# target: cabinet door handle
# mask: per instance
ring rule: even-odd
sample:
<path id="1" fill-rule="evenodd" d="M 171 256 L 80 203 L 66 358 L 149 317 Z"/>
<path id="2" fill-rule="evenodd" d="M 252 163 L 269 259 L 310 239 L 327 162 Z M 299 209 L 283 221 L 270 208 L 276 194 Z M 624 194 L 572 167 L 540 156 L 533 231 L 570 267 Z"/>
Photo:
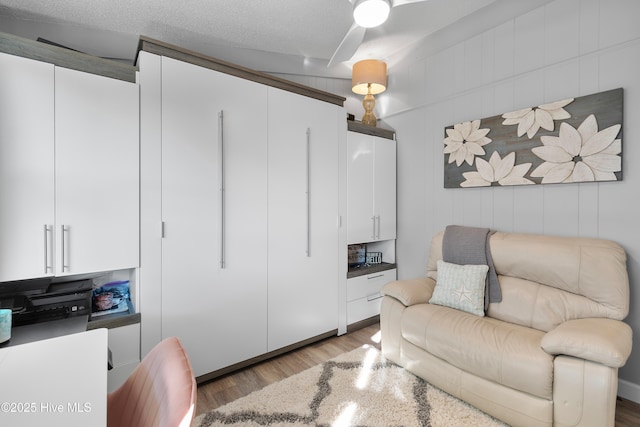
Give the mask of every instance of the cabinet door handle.
<path id="1" fill-rule="evenodd" d="M 379 293 L 378 293 L 371 295 L 367 296 L 367 301 L 369 302 L 382 298 L 382 295 Z"/>
<path id="2" fill-rule="evenodd" d="M 69 228 L 64 225 L 61 225 L 61 272 L 63 272 L 66 270 L 64 269 L 69 270 L 69 265 L 67 265 L 66 242 L 65 233 L 69 233 Z"/>
<path id="3" fill-rule="evenodd" d="M 311 128 L 307 128 L 306 133 L 306 188 L 305 192 L 306 196 L 306 257 L 311 257 L 310 248 L 311 233 L 310 214 L 311 216 L 310 209 L 310 157 L 311 130 Z"/>
<path id="4" fill-rule="evenodd" d="M 49 263 L 49 246 L 51 241 L 49 237 L 49 233 L 53 230 L 46 223 L 44 226 L 44 273 L 47 274 L 52 268 Z"/>
<path id="5" fill-rule="evenodd" d="M 376 216 L 377 222 L 377 226 L 376 239 L 379 239 L 380 237 L 380 215 Z"/>
<path id="6" fill-rule="evenodd" d="M 368 276 L 367 279 L 368 280 L 379 278 L 384 276 L 384 274 L 381 274 L 373 276 Z"/>
<path id="7" fill-rule="evenodd" d="M 225 174 L 224 168 L 225 164 L 224 159 L 224 115 L 222 109 L 218 114 L 218 140 L 219 170 L 219 201 L 220 233 L 220 268 L 225 269 Z"/>

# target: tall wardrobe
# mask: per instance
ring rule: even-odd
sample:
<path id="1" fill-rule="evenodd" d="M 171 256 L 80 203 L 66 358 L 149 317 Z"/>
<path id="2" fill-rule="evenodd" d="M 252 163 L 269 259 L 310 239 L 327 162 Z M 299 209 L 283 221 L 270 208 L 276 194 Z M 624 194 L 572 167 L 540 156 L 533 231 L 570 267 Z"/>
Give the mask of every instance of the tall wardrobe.
<path id="1" fill-rule="evenodd" d="M 142 354 L 165 337 L 178 336 L 184 343 L 199 381 L 211 378 L 262 356 L 283 351 L 301 343 L 338 332 L 339 284 L 345 273 L 346 233 L 340 221 L 344 214 L 344 189 L 340 188 L 346 133 L 344 98 L 309 89 L 143 37 L 138 58 L 141 112 L 141 219 L 140 311 L 142 315 Z"/>

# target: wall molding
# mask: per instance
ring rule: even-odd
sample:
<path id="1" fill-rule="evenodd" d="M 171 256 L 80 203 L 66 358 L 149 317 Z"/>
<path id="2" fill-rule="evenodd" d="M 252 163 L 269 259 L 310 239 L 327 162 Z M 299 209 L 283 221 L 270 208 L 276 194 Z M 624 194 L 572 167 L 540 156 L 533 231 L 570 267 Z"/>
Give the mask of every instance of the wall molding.
<path id="1" fill-rule="evenodd" d="M 630 382 L 625 380 L 619 379 L 618 390 L 618 396 L 636 403 L 640 403 L 640 385 Z"/>

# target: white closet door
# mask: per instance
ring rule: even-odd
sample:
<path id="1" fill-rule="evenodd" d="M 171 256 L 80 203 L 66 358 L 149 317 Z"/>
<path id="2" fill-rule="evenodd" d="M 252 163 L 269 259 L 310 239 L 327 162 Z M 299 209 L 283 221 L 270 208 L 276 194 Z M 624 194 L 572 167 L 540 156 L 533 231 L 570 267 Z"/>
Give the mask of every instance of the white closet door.
<path id="1" fill-rule="evenodd" d="M 55 139 L 56 213 L 56 275 L 76 274 L 135 267 L 139 265 L 139 92 L 136 84 L 82 72 L 56 67 L 55 72 Z"/>
<path id="2" fill-rule="evenodd" d="M 280 348 L 337 329 L 338 317 L 338 226 L 339 122 L 343 117 L 343 109 L 336 106 L 276 89 L 269 89 L 269 299 L 269 351 Z"/>
<path id="3" fill-rule="evenodd" d="M 396 141 L 375 137 L 374 172 L 373 180 L 374 188 L 374 216 L 376 216 L 376 240 L 389 240 L 396 239 Z"/>
<path id="4" fill-rule="evenodd" d="M 164 226 L 162 249 L 162 337 L 179 336 L 190 356 L 196 377 L 264 353 L 266 349 L 266 125 L 266 87 L 193 65 L 162 57 L 162 215 Z"/>
<path id="5" fill-rule="evenodd" d="M 52 264 L 52 231 L 54 215 L 54 65 L 0 53 L 0 205 L 2 209 L 0 216 L 0 281 L 8 281 L 53 275 Z"/>
<path id="6" fill-rule="evenodd" d="M 347 139 L 347 192 L 348 196 L 347 203 L 347 244 L 354 244 L 363 243 L 375 240 L 376 226 L 377 224 L 374 217 L 373 195 L 374 187 L 373 181 L 374 151 L 374 136 L 352 132 L 348 132 Z"/>

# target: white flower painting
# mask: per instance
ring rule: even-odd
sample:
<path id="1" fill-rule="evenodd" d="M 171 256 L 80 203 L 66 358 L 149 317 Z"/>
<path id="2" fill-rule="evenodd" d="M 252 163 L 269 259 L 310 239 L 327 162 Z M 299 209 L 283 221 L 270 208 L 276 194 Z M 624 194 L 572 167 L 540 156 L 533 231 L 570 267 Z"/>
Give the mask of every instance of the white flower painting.
<path id="1" fill-rule="evenodd" d="M 616 181 L 615 172 L 621 171 L 622 158 L 618 155 L 622 152 L 621 140 L 616 138 L 621 128 L 620 124 L 614 125 L 598 132 L 598 124 L 595 116 L 591 113 L 577 129 L 566 123 L 562 123 L 560 127 L 559 136 L 544 136 L 540 138 L 543 146 L 533 148 L 532 152 L 545 161 L 532 172 L 531 177 L 542 177 L 542 183 L 576 182 L 595 181 Z"/>
<path id="2" fill-rule="evenodd" d="M 520 137 L 526 133 L 529 139 L 533 138 L 540 128 L 550 131 L 555 129 L 554 121 L 567 119 L 571 117 L 569 113 L 563 108 L 575 100 L 573 98 L 563 100 L 541 105 L 535 108 L 527 108 L 503 114 L 501 118 L 504 118 L 503 125 L 518 125 L 517 132 L 517 136 Z"/>
<path id="3" fill-rule="evenodd" d="M 446 127 L 444 137 L 444 188 L 492 187 L 540 184 L 615 181 L 622 180 L 623 169 L 623 88 L 618 88 L 575 98 L 567 98 L 557 101 L 476 120 L 466 121 Z"/>
<path id="4" fill-rule="evenodd" d="M 531 163 L 526 163 L 515 165 L 516 153 L 512 152 L 501 158 L 498 152 L 493 152 L 488 162 L 481 158 L 476 159 L 477 171 L 465 172 L 463 174 L 465 181 L 460 184 L 461 187 L 470 187 L 491 186 L 495 181 L 500 185 L 521 185 L 536 184 L 523 176 L 531 169 Z"/>
<path id="5" fill-rule="evenodd" d="M 459 166 L 466 161 L 468 165 L 473 165 L 475 156 L 485 155 L 485 151 L 482 147 L 492 141 L 486 136 L 491 129 L 480 129 L 480 120 L 474 120 L 461 123 L 454 125 L 453 129 L 446 129 L 447 135 L 444 141 L 445 144 L 444 153 L 449 155 L 449 164 L 455 161 L 457 166 Z"/>

